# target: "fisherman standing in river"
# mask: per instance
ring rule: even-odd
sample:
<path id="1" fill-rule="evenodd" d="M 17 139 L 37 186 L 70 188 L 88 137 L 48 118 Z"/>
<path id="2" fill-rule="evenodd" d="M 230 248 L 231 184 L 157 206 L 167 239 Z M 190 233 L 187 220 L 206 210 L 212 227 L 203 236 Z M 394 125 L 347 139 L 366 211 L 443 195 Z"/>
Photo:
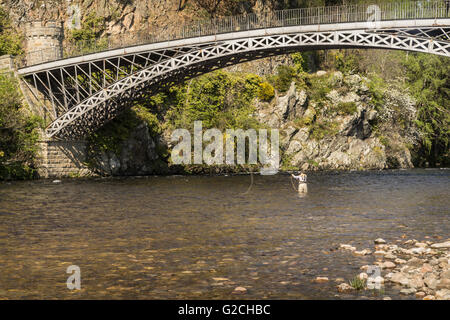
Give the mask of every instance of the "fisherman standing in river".
<path id="1" fill-rule="evenodd" d="M 307 175 L 303 173 L 301 173 L 298 175 L 291 174 L 291 175 L 294 179 L 298 180 L 298 192 L 302 194 L 306 194 L 307 192 Z"/>

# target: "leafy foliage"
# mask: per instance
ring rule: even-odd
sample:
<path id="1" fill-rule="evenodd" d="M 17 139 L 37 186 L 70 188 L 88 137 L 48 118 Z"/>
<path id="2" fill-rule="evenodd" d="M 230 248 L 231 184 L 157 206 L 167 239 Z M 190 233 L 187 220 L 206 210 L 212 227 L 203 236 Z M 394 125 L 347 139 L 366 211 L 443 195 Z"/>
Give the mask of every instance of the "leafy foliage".
<path id="1" fill-rule="evenodd" d="M 335 68 L 339 71 L 340 71 L 344 74 L 352 74 L 358 71 L 358 68 L 357 57 L 353 54 L 347 50 L 345 51 L 339 50 L 341 51 L 336 52 L 335 57 Z"/>
<path id="2" fill-rule="evenodd" d="M 71 32 L 71 37 L 74 41 L 89 40 L 93 40 L 99 38 L 105 27 L 104 24 L 104 17 L 97 16 L 96 12 L 90 12 L 85 18 L 82 23 L 82 29 L 73 29 Z"/>
<path id="3" fill-rule="evenodd" d="M 290 87 L 291 83 L 296 75 L 296 72 L 294 68 L 290 66 L 284 65 L 280 65 L 277 69 L 277 74 L 273 76 L 270 76 L 268 80 L 273 86 L 278 91 L 282 93 L 287 92 Z"/>
<path id="4" fill-rule="evenodd" d="M 368 84 L 369 92 L 371 99 L 371 104 L 374 105 L 375 109 L 380 111 L 383 107 L 385 103 L 384 96 L 384 90 L 386 86 L 386 84 L 383 78 L 376 74 L 371 74 L 371 76 L 370 80 Z"/>
<path id="5" fill-rule="evenodd" d="M 338 125 L 336 122 L 328 120 L 322 119 L 320 120 L 315 122 L 311 125 L 309 130 L 310 136 L 314 139 L 319 141 L 323 139 L 328 136 L 332 136 L 338 133 Z"/>
<path id="6" fill-rule="evenodd" d="M 127 139 L 136 126 L 143 122 L 147 124 L 150 134 L 154 136 L 161 133 L 161 128 L 158 120 L 155 115 L 145 108 L 139 105 L 137 105 L 130 109 L 129 109 L 88 137 L 88 144 L 89 148 L 88 152 L 92 154 L 99 151 L 111 151 L 119 155 L 121 151 L 121 143 Z"/>
<path id="7" fill-rule="evenodd" d="M 326 96 L 331 90 L 327 80 L 328 75 L 321 76 L 317 76 L 313 75 L 314 76 L 310 76 L 306 79 L 306 83 L 308 87 L 308 96 L 309 96 L 311 100 L 315 101 L 320 104 L 320 103 L 325 101 L 326 100 Z"/>
<path id="8" fill-rule="evenodd" d="M 416 123 L 421 133 L 421 147 L 418 151 L 418 159 L 419 164 L 426 159 L 432 167 L 438 164 L 445 165 L 450 165 L 449 154 L 450 120 L 450 65 L 448 58 L 431 55 L 419 54 L 409 54 L 403 62 L 406 69 L 408 84 L 417 101 L 418 109 L 418 113 Z"/>
<path id="9" fill-rule="evenodd" d="M 308 65 L 307 67 L 308 61 L 307 55 L 304 54 L 300 52 L 296 52 L 296 53 L 291 54 L 291 57 L 295 67 L 295 72 L 300 75 L 308 70 Z"/>
<path id="10" fill-rule="evenodd" d="M 96 12 L 91 12 L 86 16 L 82 22 L 82 29 L 73 29 L 69 36 L 69 41 L 75 48 L 71 49 L 76 51 L 77 54 L 81 54 L 88 53 L 94 50 L 105 49 L 109 46 L 106 38 L 101 39 L 100 37 L 105 30 L 105 18 L 103 17 L 97 16 Z"/>
<path id="11" fill-rule="evenodd" d="M 338 104 L 338 114 L 343 115 L 349 115 L 354 114 L 357 110 L 357 106 L 355 102 L 342 102 Z"/>
<path id="12" fill-rule="evenodd" d="M 21 48 L 22 37 L 13 30 L 9 16 L 7 12 L 0 6 L 0 55 L 6 55 L 4 54 L 14 55 L 18 55 L 23 53 L 22 46 Z"/>
<path id="13" fill-rule="evenodd" d="M 366 288 L 366 280 L 362 278 L 358 277 L 360 276 L 356 276 L 351 280 L 349 282 L 350 286 L 357 290 L 362 290 Z"/>
<path id="14" fill-rule="evenodd" d="M 230 128 L 256 128 L 260 126 L 257 121 L 250 116 L 255 111 L 252 102 L 257 95 L 260 89 L 260 84 L 264 82 L 260 77 L 252 74 L 237 74 L 227 73 L 223 71 L 216 71 L 192 80 L 182 86 L 171 88 L 169 91 L 159 95 L 153 102 L 157 102 L 168 107 L 166 118 L 168 125 L 174 128 L 186 128 L 191 126 L 194 121 L 201 120 L 205 128 L 217 128 L 221 129 Z M 157 107 L 154 103 L 152 107 Z"/>
<path id="15" fill-rule="evenodd" d="M 275 91 L 272 85 L 271 85 L 267 82 L 263 82 L 259 84 L 258 97 L 260 100 L 268 102 L 272 100 L 275 95 Z"/>
<path id="16" fill-rule="evenodd" d="M 35 177 L 36 173 L 35 158 L 37 150 L 37 142 L 39 138 L 38 128 L 43 125 L 42 120 L 35 116 L 28 115 L 24 112 L 22 102 L 22 97 L 19 91 L 17 82 L 15 78 L 3 73 L 0 77 L 0 179 L 23 179 Z"/>

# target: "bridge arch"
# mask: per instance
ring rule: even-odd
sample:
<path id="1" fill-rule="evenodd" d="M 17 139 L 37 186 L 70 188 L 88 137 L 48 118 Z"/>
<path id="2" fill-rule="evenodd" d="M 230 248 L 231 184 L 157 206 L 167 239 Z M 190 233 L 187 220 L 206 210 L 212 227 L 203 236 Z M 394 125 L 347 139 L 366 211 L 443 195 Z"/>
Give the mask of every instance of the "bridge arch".
<path id="1" fill-rule="evenodd" d="M 376 29 L 370 29 L 366 22 L 357 22 L 322 25 L 304 25 L 258 29 L 169 41 L 112 50 L 50 62 L 24 68 L 19 70 L 30 89 L 42 92 L 52 102 L 55 118 L 46 130 L 47 138 L 79 139 L 94 131 L 119 113 L 144 92 L 155 93 L 166 84 L 191 78 L 216 69 L 243 62 L 269 56 L 309 50 L 343 48 L 374 48 L 411 51 L 428 53 L 450 57 L 450 16 L 438 19 L 425 19 L 415 20 L 409 19 L 380 21 Z"/>

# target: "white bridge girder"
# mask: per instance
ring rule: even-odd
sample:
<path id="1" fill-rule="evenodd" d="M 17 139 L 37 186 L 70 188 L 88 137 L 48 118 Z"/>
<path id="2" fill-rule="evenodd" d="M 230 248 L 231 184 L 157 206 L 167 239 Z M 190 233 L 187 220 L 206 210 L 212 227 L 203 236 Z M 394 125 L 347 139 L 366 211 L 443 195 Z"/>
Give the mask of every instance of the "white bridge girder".
<path id="1" fill-rule="evenodd" d="M 175 81 L 181 81 L 218 68 L 267 56 L 299 51 L 338 48 L 380 48 L 421 52 L 450 57 L 450 19 L 441 19 L 437 25 L 406 27 L 404 21 L 399 26 L 375 30 L 364 29 L 304 32 L 283 33 L 294 29 L 285 27 L 280 33 L 270 30 L 261 35 L 261 30 L 254 31 L 252 36 L 242 37 L 233 36 L 226 40 L 202 41 L 195 43 L 188 41 L 184 45 L 165 47 L 161 44 L 154 44 L 150 50 L 136 47 L 121 50 L 120 54 L 110 54 L 104 53 L 92 55 L 91 59 L 84 57 L 73 58 L 26 68 L 20 70 L 32 92 L 39 90 L 52 103 L 54 119 L 45 132 L 49 138 L 76 139 L 84 137 L 97 129 L 109 120 L 113 118 L 144 92 L 155 93 L 165 84 Z M 409 25 L 417 25 L 415 21 Z"/>

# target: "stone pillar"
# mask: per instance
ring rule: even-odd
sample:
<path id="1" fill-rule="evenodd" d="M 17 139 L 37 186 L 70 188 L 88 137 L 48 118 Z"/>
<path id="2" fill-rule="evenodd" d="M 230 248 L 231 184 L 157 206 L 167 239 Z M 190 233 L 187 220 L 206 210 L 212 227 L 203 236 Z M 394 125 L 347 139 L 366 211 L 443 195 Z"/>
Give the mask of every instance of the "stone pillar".
<path id="1" fill-rule="evenodd" d="M 14 71 L 13 60 L 12 56 L 8 55 L 2 55 L 4 56 L 0 56 L 0 73 L 6 72 L 10 72 Z"/>
<path id="2" fill-rule="evenodd" d="M 38 170 L 39 176 L 43 178 L 52 178 L 75 177 L 88 176 L 92 174 L 86 164 L 86 143 L 83 141 L 43 141 L 39 143 L 40 151 Z"/>
<path id="3" fill-rule="evenodd" d="M 34 21 L 26 23 L 27 58 L 27 65 L 32 65 L 55 60 L 63 58 L 63 48 L 62 43 L 64 36 L 63 22 L 49 21 L 45 23 L 40 21 Z"/>

